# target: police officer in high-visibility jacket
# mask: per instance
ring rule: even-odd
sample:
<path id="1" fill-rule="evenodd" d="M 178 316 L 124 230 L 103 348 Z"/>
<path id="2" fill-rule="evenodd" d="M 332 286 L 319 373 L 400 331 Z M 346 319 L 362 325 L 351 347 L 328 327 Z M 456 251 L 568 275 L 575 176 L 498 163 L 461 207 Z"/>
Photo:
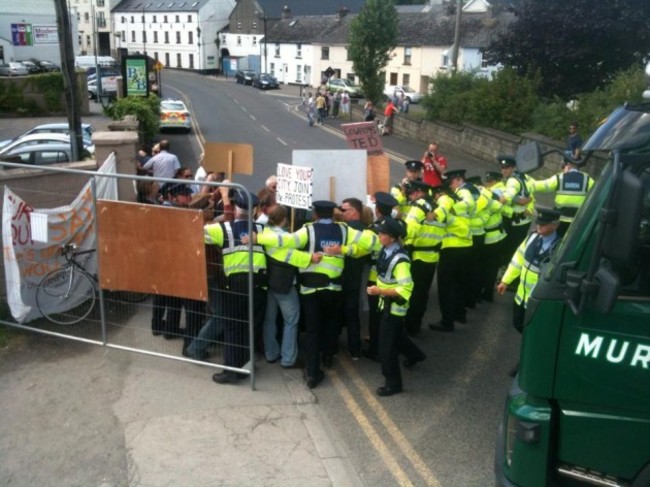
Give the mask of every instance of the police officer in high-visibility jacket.
<path id="1" fill-rule="evenodd" d="M 534 186 L 536 192 L 556 192 L 554 206 L 561 214 L 560 225 L 558 229 L 558 235 L 563 236 L 566 232 L 575 215 L 595 183 L 588 173 L 579 170 L 581 161 L 571 160 L 565 156 L 562 167 L 562 172 L 558 173 L 547 179 L 535 181 Z"/>
<path id="2" fill-rule="evenodd" d="M 444 224 L 434 220 L 430 221 L 426 219 L 427 214 L 433 212 L 434 204 L 430 195 L 432 187 L 423 181 L 409 181 L 406 186 L 406 191 L 411 202 L 408 212 L 404 217 L 407 227 L 407 236 L 405 240 L 405 247 L 411 258 L 411 273 L 414 283 L 414 287 L 405 321 L 407 333 L 411 335 L 416 335 L 420 333 L 423 319 L 427 306 L 430 291 L 439 258 L 439 254 L 444 234 Z"/>
<path id="3" fill-rule="evenodd" d="M 534 181 L 531 177 L 517 171 L 516 166 L 516 160 L 511 156 L 499 156 L 498 159 L 505 184 L 505 188 L 501 200 L 502 203 L 512 207 L 512 216 L 506 240 L 504 251 L 509 258 L 527 236 L 532 218 L 531 218 L 534 201 Z"/>
<path id="4" fill-rule="evenodd" d="M 333 212 L 337 205 L 330 201 L 316 201 L 312 203 L 315 222 L 306 224 L 293 234 L 272 236 L 267 234 L 257 235 L 257 241 L 260 245 L 296 248 L 319 254 L 321 259 L 305 268 L 299 269 L 300 295 L 305 324 L 305 351 L 307 363 L 307 386 L 314 389 L 325 377 L 321 369 L 321 351 L 323 365 L 327 367 L 331 366 L 337 340 L 338 324 L 342 310 L 341 292 L 342 288 L 342 274 L 344 267 L 344 256 L 353 254 L 353 250 L 347 246 L 360 234 L 343 223 L 333 222 Z M 323 253 L 329 247 L 340 247 L 342 254 L 330 255 Z"/>
<path id="5" fill-rule="evenodd" d="M 467 190 L 463 190 L 463 198 L 454 190 L 443 191 L 442 188 L 432 188 L 437 206 L 427 218 L 443 223 L 445 228 L 437 271 L 438 275 L 438 293 L 439 303 L 442 319 L 439 323 L 429 325 L 430 329 L 434 331 L 450 332 L 454 331 L 454 322 L 466 322 L 465 310 L 466 278 L 468 273 L 467 266 L 471 255 L 472 239 L 469 216 L 471 207 L 474 203 L 473 199 Z"/>
<path id="6" fill-rule="evenodd" d="M 536 231 L 530 234 L 519 247 L 513 256 L 511 262 L 497 287 L 497 291 L 501 295 L 505 294 L 507 287 L 518 277 L 519 283 L 515 297 L 513 311 L 513 326 L 522 333 L 524 323 L 526 304 L 534 288 L 538 281 L 540 272 L 543 265 L 548 262 L 555 247 L 560 240 L 557 230 L 560 220 L 561 213 L 556 210 L 537 207 Z"/>
<path id="7" fill-rule="evenodd" d="M 382 311 L 379 338 L 379 351 L 382 373 L 385 378 L 385 385 L 377 389 L 377 395 L 382 396 L 389 396 L 402 392 L 402 378 L 398 358 L 399 353 L 405 354 L 406 358 L 404 362 L 405 367 L 412 367 L 417 363 L 426 359 L 426 355 L 407 337 L 403 321 L 407 311 L 413 287 L 413 283 L 410 272 L 410 258 L 400 243 L 400 238 L 406 237 L 406 229 L 403 223 L 388 217 L 378 226 L 379 238 L 383 247 L 377 261 L 377 283 L 367 288 L 367 294 L 379 297 L 379 307 Z"/>
<path id="8" fill-rule="evenodd" d="M 406 189 L 408 183 L 412 181 L 417 181 L 422 179 L 422 171 L 424 166 L 422 162 L 415 160 L 410 160 L 405 162 L 405 166 L 406 174 L 400 183 L 391 188 L 390 193 L 398 202 L 398 209 L 401 216 L 403 217 L 408 213 L 410 204 Z"/>
<path id="9" fill-rule="evenodd" d="M 502 214 L 504 206 L 500 201 L 503 189 L 499 185 L 501 182 L 501 172 L 487 171 L 484 176 L 484 184 L 483 189 L 490 193 L 490 200 L 487 209 L 489 216 L 485 228 L 484 260 L 481 264 L 482 269 L 480 286 L 481 292 L 481 299 L 488 302 L 493 302 L 494 285 L 496 281 L 498 270 L 501 265 L 503 252 L 502 247 L 506 237 L 506 233 L 504 227 Z"/>
<path id="10" fill-rule="evenodd" d="M 204 240 L 206 244 L 218 245 L 222 248 L 224 273 L 226 277 L 228 297 L 224 322 L 224 365 L 240 368 L 252 359 L 253 349 L 247 352 L 249 343 L 248 284 L 250 264 L 249 245 L 242 243 L 242 238 L 247 237 L 249 232 L 248 219 L 250 213 L 258 203 L 258 197 L 239 188 L 234 194 L 235 218 L 233 222 L 228 222 L 209 224 L 204 227 Z M 254 321 L 261 328 L 266 300 L 266 256 L 262 247 L 256 244 L 253 248 L 252 265 L 253 281 Z M 214 381 L 221 384 L 236 383 L 246 375 L 227 370 L 212 377 Z M 262 231 L 262 225 L 253 224 L 253 230 Z"/>

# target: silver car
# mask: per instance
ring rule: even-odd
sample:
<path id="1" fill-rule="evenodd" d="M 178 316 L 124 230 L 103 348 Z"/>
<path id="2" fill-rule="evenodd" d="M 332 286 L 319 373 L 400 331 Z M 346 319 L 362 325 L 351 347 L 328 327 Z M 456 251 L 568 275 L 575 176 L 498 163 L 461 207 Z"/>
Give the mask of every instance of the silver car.
<path id="1" fill-rule="evenodd" d="M 0 65 L 0 76 L 21 76 L 28 75 L 29 72 L 26 66 L 19 62 L 11 62 L 6 64 Z"/>
<path id="2" fill-rule="evenodd" d="M 0 151 L 11 143 L 21 138 L 31 134 L 54 133 L 65 134 L 69 135 L 70 130 L 68 123 L 50 123 L 36 126 L 19 136 L 13 138 L 0 141 Z M 82 134 L 84 141 L 84 146 L 88 146 L 93 145 L 91 139 L 93 131 L 91 124 L 82 123 Z"/>
<path id="3" fill-rule="evenodd" d="M 37 144 L 20 147 L 7 154 L 0 155 L 0 162 L 4 162 L 19 163 L 31 165 L 47 165 L 57 163 L 70 162 L 72 157 L 71 152 L 71 148 L 69 144 L 55 143 L 46 143 L 44 144 Z M 11 168 L 7 166 L 0 166 L 1 168 L 6 170 Z"/>
<path id="4" fill-rule="evenodd" d="M 9 144 L 0 151 L 0 157 L 8 154 L 12 154 L 16 149 L 28 146 L 40 144 L 70 144 L 70 136 L 65 134 L 49 133 L 44 133 L 40 134 L 33 134 L 27 135 L 16 140 Z M 84 148 L 91 154 L 94 154 L 95 150 L 94 144 Z"/>

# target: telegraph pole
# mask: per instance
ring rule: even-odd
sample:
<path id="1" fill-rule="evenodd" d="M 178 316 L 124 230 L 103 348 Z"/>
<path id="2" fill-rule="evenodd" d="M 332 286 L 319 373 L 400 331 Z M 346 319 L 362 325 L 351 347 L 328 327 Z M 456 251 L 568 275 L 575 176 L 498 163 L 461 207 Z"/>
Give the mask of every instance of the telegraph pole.
<path id="1" fill-rule="evenodd" d="M 64 91 L 68 120 L 70 128 L 72 160 L 78 161 L 83 147 L 83 141 L 81 129 L 81 117 L 79 93 L 75 71 L 74 54 L 72 35 L 70 25 L 70 19 L 66 0 L 54 0 L 59 36 L 59 44 Z"/>
<path id="2" fill-rule="evenodd" d="M 463 1 L 461 0 L 457 0 L 456 14 L 455 25 L 454 42 L 452 52 L 452 72 L 454 75 L 457 71 L 459 49 L 461 30 L 461 24 Z"/>

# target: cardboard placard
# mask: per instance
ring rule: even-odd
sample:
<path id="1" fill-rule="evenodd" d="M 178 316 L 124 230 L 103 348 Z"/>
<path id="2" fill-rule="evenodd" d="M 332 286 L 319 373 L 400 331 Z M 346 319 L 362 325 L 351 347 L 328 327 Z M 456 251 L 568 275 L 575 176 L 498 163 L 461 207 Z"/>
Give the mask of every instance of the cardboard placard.
<path id="1" fill-rule="evenodd" d="M 276 199 L 278 204 L 296 208 L 309 209 L 311 208 L 313 189 L 313 172 L 312 168 L 291 165 L 278 163 L 277 168 L 277 188 Z"/>
<path id="2" fill-rule="evenodd" d="M 163 206 L 101 200 L 97 204 L 98 242 L 97 250 L 99 265 L 100 286 L 104 289 L 139 292 L 207 301 L 207 276 L 203 226 L 203 215 L 201 211 Z"/>
<path id="3" fill-rule="evenodd" d="M 251 144 L 218 142 L 206 142 L 204 145 L 204 156 L 202 164 L 206 171 L 224 172 L 230 180 L 233 174 L 239 174 L 252 175 L 254 162 L 253 155 L 253 147 Z"/>
<path id="4" fill-rule="evenodd" d="M 365 150 L 370 155 L 378 155 L 383 153 L 383 142 L 381 137 L 374 122 L 360 122 L 356 123 L 342 124 L 341 127 L 345 134 L 349 149 L 360 150 Z"/>

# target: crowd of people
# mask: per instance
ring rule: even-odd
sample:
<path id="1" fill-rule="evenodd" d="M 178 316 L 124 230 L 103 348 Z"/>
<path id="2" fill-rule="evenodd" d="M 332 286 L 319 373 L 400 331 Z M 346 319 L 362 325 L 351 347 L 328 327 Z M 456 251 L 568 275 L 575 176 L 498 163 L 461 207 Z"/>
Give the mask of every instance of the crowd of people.
<path id="1" fill-rule="evenodd" d="M 289 209 L 276 203 L 277 182 L 275 176 L 269 177 L 264 188 L 255 194 L 220 186 L 209 196 L 212 203 L 219 202 L 219 210 L 209 216 L 203 231 L 211 268 L 208 310 L 201 303 L 172 297 L 156 296 L 151 331 L 167 338 L 184 337 L 182 354 L 196 360 L 207 360 L 210 345 L 218 340 L 223 343 L 225 371 L 212 376 L 215 383 L 235 383 L 246 376 L 238 372 L 250 360 L 249 341 L 248 279 L 252 260 L 253 288 L 253 318 L 257 352 L 263 352 L 267 361 L 287 368 L 304 367 L 306 383 L 312 389 L 325 379 L 323 368 L 332 367 L 345 328 L 347 353 L 355 362 L 363 357 L 379 362 L 386 382 L 376 390 L 379 396 L 389 396 L 403 391 L 399 355 L 403 356 L 402 366 L 410 369 L 427 357 L 411 339 L 426 330 L 453 333 L 457 324 L 466 324 L 468 312 L 482 302 L 493 302 L 495 290 L 502 295 L 511 286 L 517 286 L 514 302 L 513 324 L 521 332 L 526 304 L 540 272 L 594 183 L 587 173 L 580 170 L 581 161 L 567 155 L 561 172 L 540 182 L 518 171 L 513 156 L 498 156 L 499 171 L 488 171 L 481 176 L 469 177 L 464 169 L 450 168 L 437 143 L 431 143 L 420 160 L 406 161 L 404 178 L 388 192 L 374 193 L 371 207 L 352 196 L 340 202 L 314 201 L 310 220 L 289 234 Z M 194 182 L 165 183 L 158 197 L 165 205 L 187 207 L 202 186 Z M 159 154 L 140 165 L 155 177 L 176 164 L 162 140 Z M 430 303 L 430 289 L 436 274 L 439 321 L 423 325 Z M 535 208 L 535 193 L 556 192 L 555 209 Z M 156 199 L 156 186 L 142 187 L 143 203 Z M 367 295 L 368 320 L 362 320 L 360 293 Z M 174 174 L 178 179 L 191 179 L 193 174 L 179 165 Z M 180 312 L 185 308 L 186 330 L 180 330 Z M 368 336 L 362 336 L 362 321 L 368 322 Z M 248 216 L 255 221 L 253 233 L 249 235 Z M 298 338 L 302 326 L 303 341 Z"/>

